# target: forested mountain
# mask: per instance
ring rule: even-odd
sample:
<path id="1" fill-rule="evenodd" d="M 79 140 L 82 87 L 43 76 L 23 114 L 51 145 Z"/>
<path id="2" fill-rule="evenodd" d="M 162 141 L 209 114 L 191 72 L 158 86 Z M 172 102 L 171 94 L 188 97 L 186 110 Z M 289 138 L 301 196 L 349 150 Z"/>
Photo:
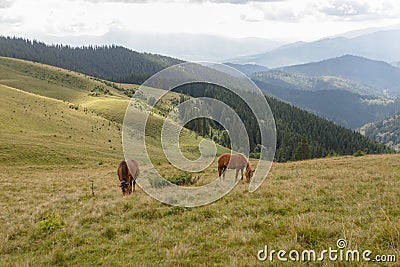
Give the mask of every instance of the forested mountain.
<path id="1" fill-rule="evenodd" d="M 352 129 L 356 129 L 367 123 L 380 120 L 393 115 L 400 111 L 400 99 L 392 100 L 382 99 L 369 96 L 363 96 L 343 90 L 329 90 L 309 91 L 289 89 L 281 86 L 273 85 L 258 81 L 254 81 L 260 88 L 269 94 L 277 97 L 282 100 L 290 103 L 298 107 L 311 112 L 319 116 L 335 122 L 337 124 Z"/>
<path id="2" fill-rule="evenodd" d="M 333 123 L 300 109 L 284 103 L 272 97 L 267 97 L 267 100 L 273 113 L 275 120 L 277 132 L 277 148 L 275 158 L 276 161 L 281 161 L 305 159 L 322 157 L 333 154 L 349 155 L 354 153 L 358 150 L 362 150 L 370 153 L 382 153 L 387 151 L 384 145 L 373 141 L 358 133 L 336 125 Z M 218 86 L 212 85 L 192 84 L 176 88 L 175 91 L 197 97 L 211 97 L 222 101 L 234 109 L 243 121 L 249 134 L 249 138 L 252 155 L 256 157 L 257 155 L 260 136 L 258 128 L 252 113 L 246 103 L 232 92 Z M 207 119 L 197 119 L 188 124 L 188 128 L 198 131 L 202 135 L 214 139 L 215 131 L 210 131 L 210 127 L 218 129 L 220 126 Z"/>
<path id="3" fill-rule="evenodd" d="M 380 90 L 368 85 L 344 78 L 333 76 L 324 76 L 308 75 L 303 73 L 286 71 L 275 69 L 270 71 L 254 73 L 251 77 L 254 80 L 260 81 L 269 84 L 283 87 L 294 90 L 312 91 L 327 90 L 343 90 L 362 95 L 368 95 L 383 96 L 386 94 Z"/>
<path id="4" fill-rule="evenodd" d="M 357 56 L 346 55 L 340 57 L 324 60 L 319 62 L 283 67 L 281 69 L 287 72 L 292 72 L 305 74 L 309 76 L 335 76 L 351 80 L 380 89 L 382 92 L 386 91 L 390 94 L 396 96 L 400 96 L 400 69 L 382 61 L 377 61 Z"/>
<path id="5" fill-rule="evenodd" d="M 120 46 L 103 46 L 75 47 L 59 45 L 46 45 L 45 43 L 18 38 L 0 37 L 0 56 L 16 58 L 42 63 L 67 69 L 104 79 L 120 82 L 140 84 L 145 81 L 148 77 L 169 66 L 183 62 L 180 60 L 164 56 L 145 53 L 139 53 Z"/>
<path id="6" fill-rule="evenodd" d="M 365 126 L 361 127 L 360 132 L 365 135 L 374 140 L 380 141 L 380 142 L 384 143 L 397 151 L 400 151 L 400 113 L 393 116 L 385 119 L 381 121 L 367 124 Z"/>

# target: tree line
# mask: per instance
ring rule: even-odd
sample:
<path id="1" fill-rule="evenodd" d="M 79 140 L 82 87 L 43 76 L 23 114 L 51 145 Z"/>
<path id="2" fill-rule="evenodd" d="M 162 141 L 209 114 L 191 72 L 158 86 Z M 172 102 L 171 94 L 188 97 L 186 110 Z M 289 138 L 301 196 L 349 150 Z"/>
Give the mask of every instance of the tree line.
<path id="1" fill-rule="evenodd" d="M 57 44 L 53 45 L 48 45 L 39 41 L 13 37 L 0 37 L 0 56 L 22 59 L 46 64 L 86 74 L 92 76 L 116 82 L 141 84 L 152 75 L 165 68 L 182 62 L 181 60 L 159 55 L 147 53 L 140 53 L 121 46 L 112 45 L 98 46 L 89 46 L 75 47 Z"/>

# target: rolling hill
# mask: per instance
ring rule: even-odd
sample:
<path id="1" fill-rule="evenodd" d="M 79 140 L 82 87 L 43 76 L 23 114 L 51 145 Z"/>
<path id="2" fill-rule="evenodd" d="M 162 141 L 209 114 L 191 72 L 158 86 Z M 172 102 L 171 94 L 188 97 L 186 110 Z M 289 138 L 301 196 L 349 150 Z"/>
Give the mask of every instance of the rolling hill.
<path id="1" fill-rule="evenodd" d="M 102 114 L 106 117 L 116 121 L 121 122 L 123 118 L 126 106 L 128 103 L 129 99 L 124 93 L 134 92 L 138 86 L 136 85 L 121 85 L 97 79 L 78 73 L 38 63 L 14 59 L 0 57 L 0 83 L 6 86 L 14 88 L 35 94 L 59 100 L 68 102 L 85 107 L 91 107 L 93 110 Z"/>
<path id="2" fill-rule="evenodd" d="M 1 143 L 0 156 L 2 164 L 15 165 L 25 164 L 56 165 L 65 165 L 78 164 L 90 162 L 94 165 L 100 163 L 104 155 L 109 160 L 121 158 L 120 126 L 94 113 L 81 109 L 76 109 L 68 103 L 55 99 L 34 94 L 1 84 L 0 89 L 2 100 L 0 107 Z"/>
<path id="3" fill-rule="evenodd" d="M 348 54 L 389 62 L 398 61 L 400 58 L 400 53 L 397 47 L 400 42 L 400 29 L 394 29 L 392 30 L 379 30 L 374 32 L 361 35 L 352 38 L 340 37 L 327 38 L 311 42 L 299 42 L 282 46 L 269 52 L 247 56 L 239 57 L 228 61 L 240 64 L 257 64 L 273 68 L 319 61 Z"/>
<path id="4" fill-rule="evenodd" d="M 0 84 L 17 89 L 64 101 L 70 105 L 80 107 L 96 113 L 117 123 L 122 122 L 129 99 L 124 93 L 129 93 L 135 90 L 136 85 L 122 85 L 96 79 L 77 73 L 36 63 L 6 58 L 0 58 L 0 67 L 2 71 L 0 75 Z M 321 157 L 331 154 L 352 154 L 358 150 L 364 150 L 373 153 L 380 153 L 385 151 L 383 146 L 373 142 L 357 133 L 337 126 L 332 123 L 273 99 L 269 99 L 276 120 L 278 135 L 277 160 L 284 161 L 295 159 L 297 145 L 304 143 L 302 139 L 307 138 L 307 143 L 310 147 L 310 153 L 307 157 Z M 228 94 L 221 94 L 222 91 L 210 91 L 213 97 L 219 97 L 224 101 L 228 98 Z M 162 120 L 155 119 L 152 124 L 157 133 Z M 195 88 L 190 94 L 197 98 L 201 92 Z M 233 103 L 227 103 L 233 106 L 237 106 L 236 100 L 232 99 Z M 153 146 L 158 146 L 158 141 L 154 140 Z M 322 129 L 316 132 L 312 129 Z M 179 98 L 179 94 L 174 97 Z"/>

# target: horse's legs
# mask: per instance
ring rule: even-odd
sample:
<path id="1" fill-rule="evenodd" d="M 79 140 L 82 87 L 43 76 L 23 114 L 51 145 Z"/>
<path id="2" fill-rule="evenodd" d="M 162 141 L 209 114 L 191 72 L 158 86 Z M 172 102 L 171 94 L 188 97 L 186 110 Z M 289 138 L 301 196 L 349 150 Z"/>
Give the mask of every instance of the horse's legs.
<path id="1" fill-rule="evenodd" d="M 128 177 L 129 185 L 129 189 L 128 194 L 131 194 L 132 192 L 132 182 L 133 178 L 131 174 L 129 174 Z"/>
<path id="2" fill-rule="evenodd" d="M 239 172 L 239 169 L 236 169 L 235 182 L 237 181 L 237 177 Z"/>
<path id="3" fill-rule="evenodd" d="M 218 170 L 220 181 L 222 177 L 223 181 L 225 178 L 226 167 L 224 166 L 220 167 L 218 167 Z"/>
<path id="4" fill-rule="evenodd" d="M 136 176 L 133 180 L 133 192 L 135 192 L 136 178 Z"/>
<path id="5" fill-rule="evenodd" d="M 241 170 L 241 180 L 243 180 L 243 167 Z"/>

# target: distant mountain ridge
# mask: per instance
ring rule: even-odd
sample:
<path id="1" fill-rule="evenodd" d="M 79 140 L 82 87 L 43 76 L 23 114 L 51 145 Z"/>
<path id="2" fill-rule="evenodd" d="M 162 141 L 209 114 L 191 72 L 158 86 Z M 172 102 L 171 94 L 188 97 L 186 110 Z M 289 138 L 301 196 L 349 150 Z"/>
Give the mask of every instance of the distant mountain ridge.
<path id="1" fill-rule="evenodd" d="M 147 52 L 175 57 L 183 60 L 196 61 L 224 62 L 225 59 L 244 55 L 263 53 L 281 46 L 282 42 L 256 37 L 233 38 L 209 34 L 171 33 L 160 33 L 136 32 L 122 29 L 115 27 L 111 27 L 108 32 L 100 36 L 93 36 L 81 35 L 73 37 L 61 37 L 45 35 L 40 38 L 47 43 L 67 43 L 75 46 L 102 45 L 114 45 L 117 39 L 119 45 L 126 47 L 135 51 Z"/>
<path id="2" fill-rule="evenodd" d="M 349 54 L 365 57 L 376 60 L 382 60 L 388 62 L 400 61 L 400 49 L 397 48 L 400 41 L 400 29 L 393 29 L 391 30 L 382 30 L 357 36 L 352 38 L 338 37 L 327 38 L 311 42 L 298 42 L 291 44 L 282 46 L 269 52 L 247 56 L 239 57 L 229 60 L 230 62 L 244 64 L 249 63 L 262 65 L 271 68 L 314 62 Z"/>
<path id="3" fill-rule="evenodd" d="M 385 62 L 373 60 L 357 56 L 349 55 L 345 55 L 343 56 L 316 62 L 279 68 L 285 71 L 305 74 L 311 76 L 335 76 L 359 82 L 359 83 L 371 86 L 382 90 L 382 92 L 386 90 L 391 94 L 396 96 L 400 96 L 400 69 L 393 66 Z"/>
<path id="4" fill-rule="evenodd" d="M 310 63 L 284 67 L 261 72 L 252 73 L 251 77 L 260 88 L 284 101 L 341 125 L 348 128 L 356 129 L 367 123 L 381 120 L 400 111 L 400 99 L 393 99 L 400 95 L 400 70 L 385 62 L 372 60 L 358 56 L 346 55 L 341 57 Z"/>
<path id="5" fill-rule="evenodd" d="M 236 64 L 228 62 L 226 63 L 224 63 L 224 64 L 236 69 L 245 74 L 249 76 L 250 76 L 255 73 L 261 72 L 265 72 L 269 70 L 269 68 L 260 65 L 252 64 Z"/>
<path id="6" fill-rule="evenodd" d="M 283 87 L 294 90 L 312 91 L 329 90 L 343 90 L 362 95 L 366 95 L 385 96 L 384 92 L 371 86 L 343 78 L 334 76 L 310 76 L 303 73 L 285 71 L 277 69 L 264 72 L 253 73 L 251 77 L 254 80 L 260 81 L 269 84 Z"/>
<path id="7" fill-rule="evenodd" d="M 329 90 L 309 91 L 290 89 L 283 87 L 262 82 L 255 80 L 255 83 L 263 90 L 269 94 L 277 97 L 282 100 L 302 109 L 306 110 L 326 119 L 333 121 L 337 124 L 352 129 L 356 129 L 370 122 L 377 121 L 400 112 L 400 99 L 392 100 L 380 100 L 372 97 L 362 96 L 343 90 Z"/>

